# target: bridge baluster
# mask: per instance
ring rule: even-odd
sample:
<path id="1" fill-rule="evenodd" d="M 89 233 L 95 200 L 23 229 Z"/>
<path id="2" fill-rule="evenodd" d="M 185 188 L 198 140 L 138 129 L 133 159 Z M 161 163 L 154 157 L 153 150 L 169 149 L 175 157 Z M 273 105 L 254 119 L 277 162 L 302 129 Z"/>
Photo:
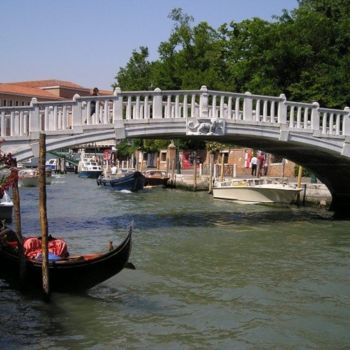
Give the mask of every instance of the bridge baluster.
<path id="1" fill-rule="evenodd" d="M 335 134 L 334 133 L 334 113 L 330 113 L 329 120 L 329 128 L 328 133 L 331 135 Z"/>
<path id="2" fill-rule="evenodd" d="M 67 107 L 68 106 L 64 105 L 62 111 L 62 117 L 61 121 L 62 129 L 65 130 L 68 128 L 68 120 L 67 111 Z"/>
<path id="3" fill-rule="evenodd" d="M 195 94 L 192 94 L 191 99 L 191 117 L 194 118 L 195 116 L 195 107 L 196 109 L 195 102 L 195 96 L 196 98 Z"/>
<path id="4" fill-rule="evenodd" d="M 58 112 L 56 104 L 53 108 L 53 130 L 58 130 Z"/>
<path id="5" fill-rule="evenodd" d="M 296 126 L 297 128 L 301 128 L 301 114 L 302 110 L 301 112 L 302 107 L 300 106 L 298 106 L 297 109 L 297 122 Z"/>
<path id="6" fill-rule="evenodd" d="M 109 100 L 106 99 L 104 102 L 104 107 L 103 124 L 105 125 L 109 123 Z"/>
<path id="7" fill-rule="evenodd" d="M 235 120 L 239 120 L 241 119 L 240 116 L 240 98 L 238 97 L 236 97 L 235 102 Z"/>
<path id="8" fill-rule="evenodd" d="M 188 118 L 188 96 L 186 93 L 183 98 L 183 116 L 184 118 Z"/>
<path id="9" fill-rule="evenodd" d="M 337 115 L 336 113 L 336 120 L 335 135 L 339 136 L 340 134 L 340 129 L 341 121 L 340 123 L 341 116 L 342 115 L 338 113 Z"/>
<path id="10" fill-rule="evenodd" d="M 18 134 L 19 136 L 23 136 L 24 132 L 23 125 L 24 119 L 23 121 L 24 116 L 23 111 L 20 111 L 19 113 L 18 130 Z"/>
<path id="11" fill-rule="evenodd" d="M 306 107 L 305 109 L 304 107 L 303 120 L 304 129 L 308 129 L 309 121 L 309 108 Z"/>
<path id="12" fill-rule="evenodd" d="M 83 119 L 85 124 L 86 123 L 88 126 L 90 123 L 91 107 L 91 101 L 87 101 L 86 108 L 84 109 L 85 115 Z"/>
<path id="13" fill-rule="evenodd" d="M 259 99 L 257 99 L 255 103 L 255 121 L 260 122 L 260 116 L 261 100 Z"/>
<path id="14" fill-rule="evenodd" d="M 325 134 L 327 133 L 327 123 L 328 115 L 327 115 L 328 113 L 327 112 L 323 112 L 322 117 L 322 133 Z"/>
<path id="15" fill-rule="evenodd" d="M 143 119 L 148 119 L 149 117 L 149 98 L 147 94 L 144 99 L 144 104 Z"/>
<path id="16" fill-rule="evenodd" d="M 227 117 L 228 119 L 232 119 L 232 96 L 229 96 L 228 100 L 227 111 Z"/>
<path id="17" fill-rule="evenodd" d="M 175 118 L 179 118 L 180 116 L 180 108 L 179 99 L 179 95 L 176 95 L 175 100 Z"/>
<path id="18" fill-rule="evenodd" d="M 225 96 L 221 96 L 220 99 L 220 103 L 219 118 L 225 118 L 224 112 L 224 108 L 225 104 L 224 102 Z"/>
<path id="19" fill-rule="evenodd" d="M 212 101 L 211 115 L 213 118 L 217 118 L 217 97 L 218 96 L 214 95 L 213 94 Z"/>
<path id="20" fill-rule="evenodd" d="M 270 101 L 270 123 L 275 123 L 275 101 Z"/>
<path id="21" fill-rule="evenodd" d="M 171 117 L 171 97 L 169 94 L 167 97 L 167 101 L 165 111 L 165 118 L 167 118 L 167 119 Z"/>
<path id="22" fill-rule="evenodd" d="M 294 128 L 295 120 L 295 107 L 293 106 L 290 107 L 289 118 L 289 126 L 290 128 Z"/>
<path id="23" fill-rule="evenodd" d="M 2 137 L 6 136 L 5 118 L 5 112 L 1 112 L 0 117 L 0 136 Z"/>
<path id="24" fill-rule="evenodd" d="M 126 113 L 126 119 L 129 120 L 131 119 L 131 114 L 132 110 L 131 107 L 132 109 L 131 105 L 132 107 L 131 102 L 131 96 L 128 96 L 127 102 Z"/>
<path id="25" fill-rule="evenodd" d="M 14 113 L 13 110 L 10 114 L 10 136 L 14 136 L 15 135 L 14 124 Z"/>
<path id="26" fill-rule="evenodd" d="M 267 122 L 268 106 L 268 101 L 266 100 L 264 100 L 263 105 L 263 122 Z"/>

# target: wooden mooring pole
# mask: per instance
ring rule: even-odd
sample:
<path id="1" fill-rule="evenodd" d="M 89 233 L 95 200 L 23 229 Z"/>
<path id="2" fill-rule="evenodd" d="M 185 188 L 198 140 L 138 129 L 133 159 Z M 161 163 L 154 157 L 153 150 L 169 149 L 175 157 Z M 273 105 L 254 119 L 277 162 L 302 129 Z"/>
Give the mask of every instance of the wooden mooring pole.
<path id="1" fill-rule="evenodd" d="M 25 272 L 25 266 L 26 268 L 25 259 L 23 245 L 23 239 L 21 227 L 21 218 L 20 201 L 20 197 L 18 185 L 18 176 L 17 163 L 16 165 L 16 169 L 14 170 L 17 174 L 16 179 L 13 185 L 12 189 L 14 208 L 15 225 L 16 227 L 15 231 L 18 242 L 19 255 L 20 259 L 20 267 L 19 271 L 20 279 L 20 287 L 23 287 Z"/>
<path id="2" fill-rule="evenodd" d="M 44 300 L 49 301 L 50 297 L 49 279 L 48 260 L 48 228 L 47 213 L 46 200 L 47 202 L 46 193 L 46 173 L 45 169 L 46 153 L 46 135 L 41 132 L 39 142 L 39 159 L 38 163 L 39 173 L 39 210 L 41 231 L 42 245 L 42 278 L 43 286 Z"/>
<path id="3" fill-rule="evenodd" d="M 209 157 L 209 180 L 208 193 L 210 194 L 212 193 L 213 185 L 213 171 L 214 159 L 214 155 L 211 151 Z"/>

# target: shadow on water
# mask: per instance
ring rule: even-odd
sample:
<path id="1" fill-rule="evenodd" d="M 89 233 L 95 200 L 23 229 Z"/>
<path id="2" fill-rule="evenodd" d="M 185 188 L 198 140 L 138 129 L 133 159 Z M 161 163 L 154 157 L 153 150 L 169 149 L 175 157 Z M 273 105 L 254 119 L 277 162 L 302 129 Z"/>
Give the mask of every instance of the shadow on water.
<path id="1" fill-rule="evenodd" d="M 286 208 L 285 210 L 273 211 L 269 210 L 263 211 L 246 212 L 230 211 L 215 212 L 199 211 L 183 213 L 179 212 L 175 213 L 125 213 L 113 216 L 105 216 L 97 217 L 93 220 L 88 220 L 84 219 L 80 220 L 65 220 L 65 227 L 72 225 L 79 227 L 85 227 L 90 230 L 99 228 L 102 223 L 104 227 L 109 227 L 119 229 L 123 229 L 133 222 L 136 228 L 150 229 L 178 227 L 186 226 L 187 227 L 196 227 L 201 226 L 212 227 L 217 226 L 219 222 L 221 226 L 230 225 L 252 225 L 258 222 L 260 224 L 272 224 L 285 223 L 299 221 L 328 221 L 332 220 L 331 213 L 300 210 L 293 210 Z M 57 228 L 60 224 L 60 220 L 53 219 L 50 224 Z"/>

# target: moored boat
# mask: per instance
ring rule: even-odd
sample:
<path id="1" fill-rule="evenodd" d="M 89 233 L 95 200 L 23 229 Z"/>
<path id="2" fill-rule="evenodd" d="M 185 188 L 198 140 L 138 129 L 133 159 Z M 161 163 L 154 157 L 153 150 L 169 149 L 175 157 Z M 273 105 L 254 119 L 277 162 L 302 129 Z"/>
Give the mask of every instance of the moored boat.
<path id="1" fill-rule="evenodd" d="M 50 260 L 48 265 L 50 280 L 50 287 L 52 291 L 66 292 L 87 290 L 119 273 L 122 269 L 127 267 L 131 249 L 131 228 L 126 238 L 116 247 L 105 253 L 90 254 L 86 254 L 78 256 L 71 256 Z M 20 278 L 20 259 L 18 251 L 18 247 L 15 233 L 9 229 L 4 229 L 0 234 L 0 274 L 14 284 L 19 286 Z M 25 260 L 25 272 L 22 284 L 24 288 L 41 288 L 42 284 L 42 263 L 40 259 L 30 258 L 26 255 Z"/>
<path id="2" fill-rule="evenodd" d="M 102 168 L 94 158 L 90 158 L 85 156 L 85 152 L 81 152 L 81 158 L 78 164 L 78 173 L 79 177 L 86 178 L 91 178 L 96 179 L 100 176 L 102 172 Z"/>
<path id="3" fill-rule="evenodd" d="M 302 190 L 296 186 L 292 186 L 286 183 L 280 183 L 274 179 L 262 178 L 252 178 L 250 179 L 234 179 L 222 181 L 215 181 L 213 187 L 213 197 L 215 198 L 233 200 L 245 203 L 286 203 L 288 204 L 296 201 L 298 193 Z"/>
<path id="4" fill-rule="evenodd" d="M 104 186 L 109 186 L 117 190 L 126 190 L 130 191 L 135 192 L 144 188 L 145 181 L 145 177 L 142 173 L 138 171 L 127 173 L 123 175 L 111 176 L 100 176 L 97 180 L 97 184 Z"/>
<path id="5" fill-rule="evenodd" d="M 7 220 L 5 221 L 10 222 L 12 221 L 13 205 L 14 205 L 8 193 L 5 191 L 3 196 L 0 200 L 0 220 Z"/>
<path id="6" fill-rule="evenodd" d="M 18 183 L 19 187 L 37 187 L 39 182 L 39 172 L 37 168 L 23 168 L 19 170 L 18 175 Z M 52 173 L 51 169 L 46 169 L 46 184 L 51 184 L 52 177 Z"/>
<path id="7" fill-rule="evenodd" d="M 165 187 L 166 186 L 169 179 L 169 177 L 166 171 L 156 170 L 147 170 L 143 172 L 143 173 L 145 177 L 145 186 L 161 186 Z"/>

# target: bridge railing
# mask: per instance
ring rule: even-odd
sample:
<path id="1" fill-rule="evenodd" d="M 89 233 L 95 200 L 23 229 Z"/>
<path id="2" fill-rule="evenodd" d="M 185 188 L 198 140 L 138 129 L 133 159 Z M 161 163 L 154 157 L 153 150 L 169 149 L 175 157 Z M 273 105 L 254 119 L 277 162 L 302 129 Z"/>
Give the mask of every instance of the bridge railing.
<path id="1" fill-rule="evenodd" d="M 30 116 L 34 108 L 30 106 L 23 106 L 19 107 L 0 107 L 0 137 L 11 136 L 29 136 L 29 130 Z"/>
<path id="2" fill-rule="evenodd" d="M 32 132 L 45 131 L 49 133 L 57 133 L 88 128 L 116 126 L 122 120 L 130 121 L 135 120 L 162 119 L 217 118 L 228 120 L 237 123 L 242 123 L 273 126 L 279 129 L 282 125 L 292 131 L 296 131 L 312 133 L 320 137 L 339 137 L 350 136 L 350 111 L 348 107 L 343 110 L 322 108 L 316 103 L 304 103 L 288 101 L 283 94 L 278 97 L 259 95 L 254 95 L 248 92 L 244 93 L 237 93 L 209 90 L 203 85 L 200 90 L 162 91 L 158 88 L 153 91 L 128 91 L 124 92 L 117 88 L 112 96 L 83 96 L 75 95 L 73 99 L 68 101 L 42 102 L 33 99 L 30 106 L 0 107 L 0 137 L 15 136 L 29 137 Z"/>

